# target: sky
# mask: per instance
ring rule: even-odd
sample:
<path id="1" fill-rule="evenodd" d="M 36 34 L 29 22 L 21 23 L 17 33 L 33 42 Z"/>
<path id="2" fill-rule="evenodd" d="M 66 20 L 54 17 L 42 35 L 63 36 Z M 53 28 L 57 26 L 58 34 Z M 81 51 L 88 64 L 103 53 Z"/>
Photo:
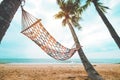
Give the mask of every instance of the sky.
<path id="1" fill-rule="evenodd" d="M 83 47 L 82 47 L 84 52 L 87 57 L 87 58 L 94 59 L 101 59 L 116 58 L 120 58 L 120 50 L 110 35 L 108 31 L 108 30 L 98 14 L 93 4 L 92 3 L 82 15 L 82 20 L 79 22 L 82 27 L 82 29 L 80 30 L 75 29 L 77 35 L 79 39 L 80 43 Z M 3 39 L 1 44 L 0 45 L 0 58 L 44 58 L 53 59 L 47 55 L 43 50 L 32 41 L 21 33 L 20 34 L 22 26 L 21 23 L 21 8 L 19 8 L 16 13 Z M 42 21 L 41 21 L 44 26 L 53 37 L 59 42 L 66 47 L 71 48 L 74 43 L 71 33 L 68 27 L 69 26 L 63 27 L 61 23 L 62 20 L 56 20 L 54 17 L 55 14 L 59 11 L 60 11 L 59 7 L 56 3 L 56 0 L 26 0 L 26 2 L 24 8 L 27 11 L 31 14 L 38 18 L 42 19 Z M 104 5 L 109 7 L 110 8 L 105 15 L 111 23 L 118 34 L 120 37 L 120 4 L 120 0 L 115 0 L 117 1 L 111 0 L 99 0 L 104 3 Z M 72 59 L 77 58 L 79 58 L 77 51 L 72 58 Z M 1 3 L 2 0 L 0 0 Z"/>

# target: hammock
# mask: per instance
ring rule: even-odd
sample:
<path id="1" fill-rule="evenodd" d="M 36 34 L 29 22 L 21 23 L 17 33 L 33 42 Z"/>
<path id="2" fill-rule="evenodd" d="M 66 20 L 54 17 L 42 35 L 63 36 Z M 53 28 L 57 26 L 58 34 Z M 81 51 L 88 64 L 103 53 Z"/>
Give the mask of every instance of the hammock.
<path id="1" fill-rule="evenodd" d="M 47 54 L 55 59 L 60 60 L 66 60 L 72 57 L 73 55 L 79 48 L 74 48 L 70 49 L 65 47 L 55 40 L 43 26 L 40 21 L 42 20 L 36 18 L 22 8 L 22 25 L 23 27 L 21 33 L 22 33 L 33 41 L 40 47 L 41 47 L 41 49 L 47 53 Z"/>

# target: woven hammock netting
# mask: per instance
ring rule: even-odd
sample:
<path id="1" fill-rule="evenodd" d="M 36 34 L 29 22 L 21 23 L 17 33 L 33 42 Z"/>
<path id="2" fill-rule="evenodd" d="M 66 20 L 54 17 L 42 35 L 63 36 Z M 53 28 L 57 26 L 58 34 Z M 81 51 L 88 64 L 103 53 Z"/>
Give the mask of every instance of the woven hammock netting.
<path id="1" fill-rule="evenodd" d="M 66 60 L 72 57 L 74 53 L 75 53 L 77 49 L 75 48 L 70 49 L 65 47 L 55 40 L 55 38 L 53 38 L 50 34 L 43 26 L 40 21 L 41 21 L 41 20 L 33 16 L 22 8 L 22 25 L 23 27 L 21 33 L 22 33 L 33 41 L 40 47 L 41 47 L 41 49 L 47 53 L 47 54 L 55 59 L 60 60 Z"/>

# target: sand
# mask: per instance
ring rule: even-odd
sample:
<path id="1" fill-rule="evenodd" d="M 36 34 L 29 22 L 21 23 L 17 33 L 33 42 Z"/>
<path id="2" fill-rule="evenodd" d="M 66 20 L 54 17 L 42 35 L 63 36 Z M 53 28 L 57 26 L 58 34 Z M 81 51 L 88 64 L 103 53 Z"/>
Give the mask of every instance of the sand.
<path id="1" fill-rule="evenodd" d="M 0 80 L 90 80 L 87 75 L 82 65 L 80 64 L 0 64 Z M 120 64 L 95 64 L 94 67 L 100 74 L 105 80 L 120 80 Z"/>

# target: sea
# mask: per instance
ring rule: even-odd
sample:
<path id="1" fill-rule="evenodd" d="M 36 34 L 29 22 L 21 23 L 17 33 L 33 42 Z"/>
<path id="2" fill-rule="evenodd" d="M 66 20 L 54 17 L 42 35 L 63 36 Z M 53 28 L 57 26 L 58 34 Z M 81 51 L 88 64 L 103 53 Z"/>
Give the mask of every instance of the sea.
<path id="1" fill-rule="evenodd" d="M 10 59 L 0 59 L 0 64 L 82 64 L 82 63 L 80 59 L 70 59 L 63 61 L 61 61 L 53 59 L 25 59 L 21 58 L 23 59 L 19 58 L 14 58 Z M 91 62 L 89 63 L 98 64 L 120 64 L 120 59 L 118 58 L 116 59 L 87 59 Z"/>

